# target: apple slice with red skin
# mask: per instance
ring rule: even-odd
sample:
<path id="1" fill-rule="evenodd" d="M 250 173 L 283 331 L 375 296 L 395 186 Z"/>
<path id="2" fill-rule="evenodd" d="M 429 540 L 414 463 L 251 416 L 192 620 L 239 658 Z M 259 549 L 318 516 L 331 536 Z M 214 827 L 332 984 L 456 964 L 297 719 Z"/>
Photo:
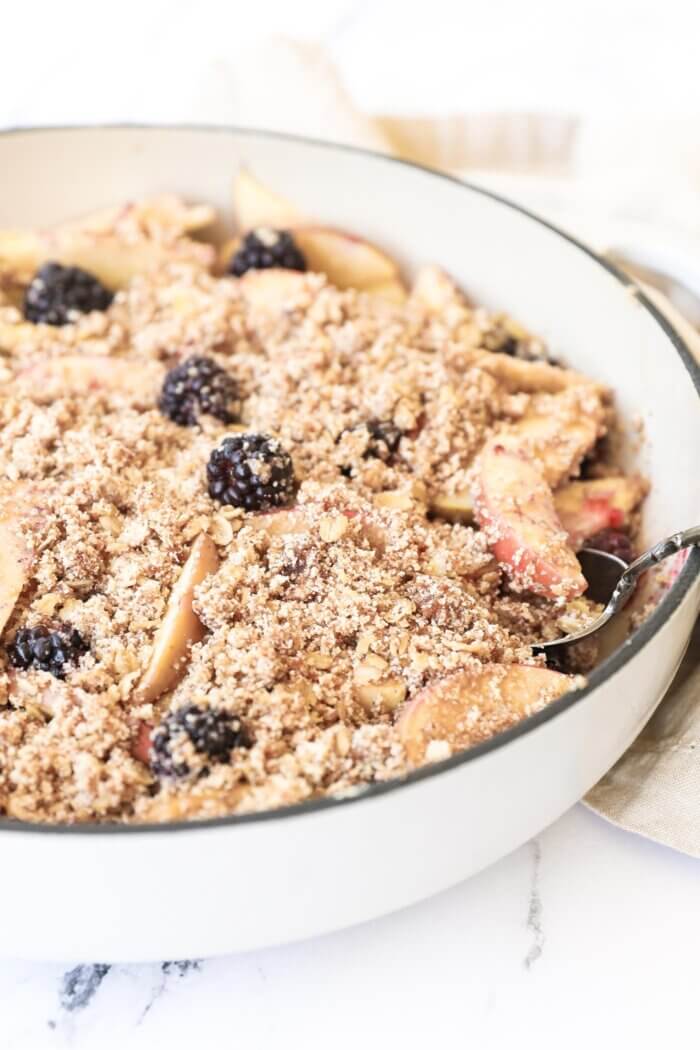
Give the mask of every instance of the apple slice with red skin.
<path id="1" fill-rule="evenodd" d="M 3 505 L 0 520 L 0 633 L 2 632 L 26 583 L 31 556 L 24 542 L 17 534 L 17 522 Z"/>
<path id="2" fill-rule="evenodd" d="M 499 443 L 510 450 L 537 462 L 545 479 L 551 488 L 556 487 L 576 472 L 584 456 L 591 450 L 602 431 L 600 424 L 593 415 L 588 416 L 570 406 L 552 404 L 549 413 L 533 413 L 506 427 L 498 435 Z"/>
<path id="3" fill-rule="evenodd" d="M 518 586 L 551 599 L 576 597 L 584 593 L 587 584 L 557 516 L 551 491 L 539 470 L 531 462 L 494 441 L 485 446 L 477 461 L 474 491 L 474 505 L 476 520 L 484 532 L 492 552 Z"/>
<path id="4" fill-rule="evenodd" d="M 554 495 L 555 507 L 562 526 L 568 534 L 570 541 L 575 548 L 582 546 L 587 539 L 608 528 L 619 529 L 627 526 L 631 514 L 642 501 L 646 493 L 647 486 L 641 478 L 634 476 L 614 476 L 605 478 L 576 481 L 562 487 Z"/>
<path id="5" fill-rule="evenodd" d="M 195 541 L 170 596 L 163 621 L 156 635 L 150 662 L 137 688 L 137 698 L 142 701 L 151 701 L 173 687 L 183 675 L 187 658 L 192 645 L 204 638 L 205 629 L 193 608 L 194 589 L 206 576 L 217 571 L 219 564 L 218 552 L 214 542 L 207 534 L 201 534 Z"/>
<path id="6" fill-rule="evenodd" d="M 296 228 L 293 237 L 306 260 L 309 271 L 325 273 L 332 284 L 341 289 L 354 289 L 371 292 L 384 290 L 384 294 L 396 295 L 397 289 L 402 289 L 398 268 L 394 261 L 380 249 L 368 242 L 344 231 L 318 226 L 309 226 Z"/>
<path id="7" fill-rule="evenodd" d="M 46 498 L 46 492 L 41 497 L 30 482 L 19 482 L 13 486 L 12 491 L 6 494 L 0 493 L 0 634 L 4 629 L 29 577 L 33 558 L 33 552 L 29 541 L 22 536 L 21 526 L 32 519 L 41 516 L 43 503 Z"/>
<path id="8" fill-rule="evenodd" d="M 131 744 L 131 753 L 133 757 L 147 765 L 150 763 L 150 755 L 154 726 L 146 722 L 141 721 L 138 725 Z"/>
<path id="9" fill-rule="evenodd" d="M 432 741 L 446 743 L 444 758 L 455 751 L 473 746 L 508 728 L 562 695 L 572 687 L 572 680 L 569 676 L 544 668 L 526 665 L 505 665 L 487 664 L 474 670 L 457 671 L 424 687 L 404 707 L 397 723 L 400 739 L 410 762 L 416 765 L 431 757 L 427 749 Z"/>

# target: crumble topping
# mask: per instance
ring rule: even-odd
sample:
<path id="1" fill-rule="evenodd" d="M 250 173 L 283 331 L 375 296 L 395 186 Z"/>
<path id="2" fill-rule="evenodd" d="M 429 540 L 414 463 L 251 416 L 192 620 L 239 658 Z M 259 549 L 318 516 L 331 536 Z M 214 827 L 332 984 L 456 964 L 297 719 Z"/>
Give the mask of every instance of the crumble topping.
<path id="1" fill-rule="evenodd" d="M 534 461 L 552 490 L 573 478 L 613 421 L 609 393 L 597 384 L 545 361 L 542 343 L 530 338 L 529 361 L 508 356 L 508 340 L 527 338 L 513 321 L 473 307 L 453 288 L 435 312 L 415 293 L 399 304 L 333 286 L 321 273 L 302 273 L 281 300 L 266 302 L 247 292 L 249 280 L 211 274 L 211 255 L 186 235 L 210 217 L 164 197 L 158 209 L 133 207 L 106 213 L 92 224 L 101 236 L 177 248 L 175 255 L 132 277 L 107 310 L 59 327 L 28 323 L 8 295 L 0 312 L 0 501 L 29 555 L 27 578 L 3 632 L 0 689 L 0 806 L 10 817 L 49 821 L 153 821 L 257 811 L 326 794 L 342 795 L 413 768 L 396 721 L 415 697 L 455 672 L 478 672 L 484 665 L 545 667 L 531 645 L 577 629 L 597 611 L 589 599 L 538 596 L 496 559 L 489 532 L 474 525 L 474 484 L 481 451 L 492 439 Z M 247 432 L 272 436 L 291 455 L 298 490 L 294 506 L 251 514 L 207 494 L 206 462 L 225 437 Z M 195 584 L 192 608 L 204 631 L 187 652 L 179 682 L 158 697 L 139 693 L 170 598 L 198 536 L 212 539 L 220 566 Z M 232 750 L 230 762 L 212 762 L 186 734 L 173 743 L 173 759 L 188 775 L 158 781 L 137 741 L 167 715 L 191 704 L 240 718 L 250 739 Z M 196 426 L 180 426 L 157 410 L 159 392 L 168 371 L 194 354 L 212 359 L 234 379 L 240 410 L 235 424 L 202 414 Z M 14 669 L 4 648 L 20 628 L 67 623 L 89 642 L 89 650 L 61 681 L 38 669 Z M 452 752 L 449 741 L 427 740 L 424 760 L 437 761 Z M 492 731 L 523 717 L 503 700 Z M 569 670 L 586 670 L 596 658 L 589 646 Z M 263 461 L 254 467 L 262 483 L 268 469 Z"/>

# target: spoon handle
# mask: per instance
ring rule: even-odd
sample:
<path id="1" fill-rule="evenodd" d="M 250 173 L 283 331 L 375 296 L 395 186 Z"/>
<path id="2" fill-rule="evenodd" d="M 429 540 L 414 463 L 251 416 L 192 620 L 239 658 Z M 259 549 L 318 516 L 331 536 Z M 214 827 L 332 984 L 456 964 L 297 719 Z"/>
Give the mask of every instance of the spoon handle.
<path id="1" fill-rule="evenodd" d="M 640 574 L 656 564 L 689 546 L 700 544 L 700 526 L 694 526 L 684 531 L 676 533 L 659 542 L 630 564 L 627 572 L 637 578 Z"/>
<path id="2" fill-rule="evenodd" d="M 659 542 L 632 562 L 623 573 L 613 593 L 605 611 L 608 618 L 622 609 L 630 599 L 635 589 L 638 578 L 646 571 L 663 560 L 677 553 L 687 547 L 700 544 L 700 526 L 695 526 L 683 531 L 673 534 Z"/>

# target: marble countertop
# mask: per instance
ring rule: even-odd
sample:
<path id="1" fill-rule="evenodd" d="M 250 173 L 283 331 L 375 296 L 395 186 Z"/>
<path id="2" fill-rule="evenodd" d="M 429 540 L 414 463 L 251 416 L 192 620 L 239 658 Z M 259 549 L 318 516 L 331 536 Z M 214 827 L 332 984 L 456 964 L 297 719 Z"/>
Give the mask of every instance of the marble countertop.
<path id="1" fill-rule="evenodd" d="M 0 961 L 0 1044 L 6 1050 L 183 1048 L 209 1046 L 334 1048 L 388 1045 L 540 1048 L 689 1046 L 689 1033 L 697 1027 L 697 945 L 700 939 L 700 871 L 697 862 L 613 828 L 579 805 L 544 833 L 483 873 L 430 900 L 380 920 L 304 943 L 218 959 L 169 961 L 150 965 L 80 966 Z"/>

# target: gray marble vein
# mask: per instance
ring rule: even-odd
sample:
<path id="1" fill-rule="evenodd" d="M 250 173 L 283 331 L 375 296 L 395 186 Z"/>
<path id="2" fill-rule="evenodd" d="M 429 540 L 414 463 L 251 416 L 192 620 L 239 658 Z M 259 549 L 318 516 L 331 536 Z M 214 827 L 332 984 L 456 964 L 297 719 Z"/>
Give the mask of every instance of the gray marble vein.
<path id="1" fill-rule="evenodd" d="M 190 974 L 201 971 L 202 960 L 171 960 L 160 963 L 160 978 L 155 985 L 136 1022 L 137 1025 L 141 1025 L 155 1004 L 163 995 L 166 991 L 173 978 L 180 979 Z"/>
<path id="2" fill-rule="evenodd" d="M 542 904 L 540 892 L 541 845 L 539 839 L 534 839 L 530 844 L 533 856 L 532 873 L 526 923 L 528 929 L 532 935 L 532 942 L 524 961 L 525 968 L 529 970 L 537 961 L 542 954 L 545 938 L 542 923 Z"/>
<path id="3" fill-rule="evenodd" d="M 77 1010 L 82 1010 L 90 1004 L 110 969 L 106 964 L 79 965 L 64 973 L 61 979 L 59 991 L 59 1002 L 62 1010 L 72 1013 Z"/>

